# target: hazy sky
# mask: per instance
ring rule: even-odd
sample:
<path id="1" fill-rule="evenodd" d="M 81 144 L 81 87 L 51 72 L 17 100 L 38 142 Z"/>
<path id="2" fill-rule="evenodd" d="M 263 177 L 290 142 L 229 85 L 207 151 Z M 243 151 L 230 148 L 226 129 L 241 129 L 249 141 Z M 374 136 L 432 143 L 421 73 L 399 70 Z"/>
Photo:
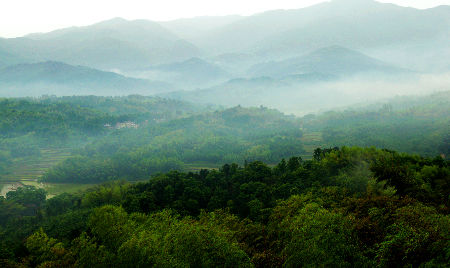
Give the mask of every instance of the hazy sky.
<path id="1" fill-rule="evenodd" d="M 116 17 L 121 17 L 129 19 L 169 20 L 186 17 L 227 15 L 232 14 L 249 15 L 267 10 L 278 9 L 290 9 L 304 7 L 325 1 L 322 0 L 215 0 L 109 0 L 0 0 L 0 37 L 17 37 L 33 32 L 45 32 L 64 27 L 88 25 L 100 21 Z M 450 5 L 450 0 L 378 0 L 382 2 L 389 2 L 405 6 L 410 6 L 418 8 L 428 8 L 440 5 Z"/>

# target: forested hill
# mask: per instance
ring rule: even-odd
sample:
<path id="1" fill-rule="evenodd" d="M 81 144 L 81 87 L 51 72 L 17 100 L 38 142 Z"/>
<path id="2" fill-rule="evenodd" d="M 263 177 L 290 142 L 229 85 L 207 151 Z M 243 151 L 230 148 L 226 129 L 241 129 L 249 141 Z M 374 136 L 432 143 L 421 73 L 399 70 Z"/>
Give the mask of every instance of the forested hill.
<path id="1" fill-rule="evenodd" d="M 448 156 L 449 128 L 450 124 L 449 117 L 448 93 L 440 93 L 430 96 L 417 98 L 413 101 L 408 98 L 391 100 L 377 106 L 341 111 L 333 111 L 318 115 L 311 115 L 300 118 L 285 115 L 277 111 L 263 107 L 253 108 L 236 107 L 228 109 L 194 114 L 173 119 L 163 120 L 147 125 L 143 125 L 138 129 L 126 129 L 113 132 L 99 140 L 92 142 L 81 149 L 71 158 L 46 173 L 42 179 L 48 182 L 67 182 L 76 183 L 99 182 L 117 179 L 136 180 L 144 179 L 151 174 L 173 170 L 195 170 L 207 167 L 218 167 L 225 162 L 234 162 L 243 164 L 247 161 L 261 160 L 270 163 L 276 163 L 283 159 L 297 154 L 309 159 L 312 155 L 312 150 L 317 147 L 356 146 L 386 148 L 433 157 L 437 155 Z M 108 104 L 109 100 L 98 104 L 102 107 Z"/>
<path id="2" fill-rule="evenodd" d="M 207 111 L 209 108 L 178 101 L 173 101 L 164 99 L 139 96 L 119 97 L 96 97 L 92 96 L 78 97 L 55 97 L 48 96 L 38 98 L 0 99 L 0 181 L 6 173 L 10 179 L 18 180 L 22 178 L 14 175 L 16 170 L 30 168 L 30 161 L 34 163 L 32 169 L 40 172 L 27 172 L 27 178 L 36 179 L 49 164 L 61 159 L 59 151 L 63 150 L 66 156 L 74 149 L 98 139 L 120 127 L 138 127 L 142 125 L 151 125 Z M 45 159 L 41 152 L 50 152 L 51 159 Z"/>
<path id="3" fill-rule="evenodd" d="M 306 116 L 301 120 L 305 132 L 321 132 L 323 146 L 342 146 L 346 145 L 363 146 L 375 146 L 379 148 L 389 148 L 404 152 L 415 153 L 430 156 L 441 155 L 450 156 L 450 90 L 426 96 L 416 97 L 399 97 L 372 105 L 361 107 L 352 107 L 343 111 L 332 111 L 317 115 Z"/>
<path id="4" fill-rule="evenodd" d="M 246 161 L 263 160 L 274 164 L 282 158 L 305 153 L 301 141 L 302 134 L 298 118 L 287 116 L 277 111 L 263 107 L 257 108 L 248 108 L 236 107 L 220 111 L 210 112 L 160 123 L 155 125 L 142 126 L 138 129 L 116 131 L 107 136 L 88 145 L 75 156 L 66 160 L 43 176 L 43 180 L 49 182 L 71 182 L 76 183 L 99 182 L 117 179 L 137 180 L 144 179 L 150 174 L 188 168 L 217 167 L 224 162 L 233 162 L 242 163 Z"/>
<path id="5" fill-rule="evenodd" d="M 136 120 L 143 121 L 143 118 L 148 121 L 165 121 L 207 110 L 207 108 L 179 101 L 175 101 L 158 98 L 139 96 L 117 97 L 78 96 L 68 97 L 53 97 L 48 96 L 39 98 L 0 99 L 0 132 L 3 137 L 9 137 L 19 135 L 23 135 L 32 132 L 45 136 L 52 136 L 52 131 L 57 135 L 67 136 L 70 133 L 90 133 L 105 132 L 104 124 L 108 123 L 112 125 L 118 122 L 129 120 Z"/>
<path id="6" fill-rule="evenodd" d="M 26 134 L 32 132 L 42 136 L 65 136 L 69 133 L 78 132 L 91 133 L 100 132 L 104 129 L 103 124 L 107 122 L 113 122 L 121 120 L 120 118 L 111 116 L 105 113 L 86 108 L 79 108 L 73 105 L 66 103 L 60 103 L 44 104 L 37 102 L 24 99 L 0 99 L 0 132 L 2 137 L 9 137 Z"/>
<path id="7" fill-rule="evenodd" d="M 45 200 L 45 191 L 27 187 L 8 193 L 6 198 L 0 197 L 0 265 L 6 267 L 127 267 L 131 264 L 138 267 L 295 267 L 301 264 L 306 266 L 377 267 L 445 267 L 448 263 L 450 220 L 448 215 L 450 176 L 449 163 L 440 157 L 426 158 L 385 150 L 354 148 L 316 149 L 312 160 L 305 161 L 298 157 L 293 157 L 272 167 L 258 161 L 241 166 L 234 164 L 225 164 L 218 170 L 202 170 L 197 173 L 172 172 L 155 176 L 148 181 L 136 184 L 121 182 L 105 184 L 77 194 L 64 194 Z"/>
<path id="8" fill-rule="evenodd" d="M 132 95 L 117 97 L 91 96 L 65 96 L 61 97 L 49 96 L 44 96 L 33 100 L 43 104 L 68 103 L 78 107 L 94 109 L 114 116 L 123 115 L 131 115 L 141 121 L 146 120 L 152 121 L 153 120 L 164 121 L 209 111 L 215 107 L 210 106 L 200 105 L 187 102 L 157 97 L 151 97 L 139 95 Z"/>
<path id="9" fill-rule="evenodd" d="M 174 87 L 168 83 L 143 79 L 130 78 L 116 73 L 98 70 L 82 66 L 74 66 L 66 64 L 62 62 L 47 61 L 38 63 L 22 64 L 0 68 L 0 95 L 13 97 L 38 96 L 45 94 L 54 94 L 59 96 L 76 94 L 77 95 L 93 94 L 102 95 L 114 95 L 135 94 L 137 93 L 149 95 L 174 90 Z"/>

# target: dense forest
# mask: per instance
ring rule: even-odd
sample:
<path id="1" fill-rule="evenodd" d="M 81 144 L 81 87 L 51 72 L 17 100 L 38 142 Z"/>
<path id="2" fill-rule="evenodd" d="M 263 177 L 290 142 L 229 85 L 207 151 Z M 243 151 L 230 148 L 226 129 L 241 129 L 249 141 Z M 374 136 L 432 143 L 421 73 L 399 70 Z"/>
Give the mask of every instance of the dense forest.
<path id="1" fill-rule="evenodd" d="M 8 174 L 11 167 L 20 168 L 22 159 L 39 159 L 45 148 L 69 147 L 70 153 L 56 165 L 49 167 L 39 179 L 42 183 L 101 183 L 86 190 L 49 196 L 45 188 L 26 185 L 9 190 L 0 200 L 0 266 L 5 267 L 187 267 L 264 267 L 331 266 L 354 267 L 441 267 L 449 264 L 450 240 L 448 208 L 450 201 L 450 169 L 448 165 L 449 101 L 448 92 L 413 99 L 397 98 L 376 105 L 351 108 L 298 117 L 261 106 L 257 108 L 200 106 L 178 101 L 138 96 L 118 97 L 50 97 L 1 100 L 0 175 Z"/>
<path id="2" fill-rule="evenodd" d="M 233 162 L 242 163 L 246 161 L 261 160 L 274 163 L 282 158 L 304 153 L 300 140 L 302 133 L 299 128 L 299 121 L 294 117 L 288 117 L 277 111 L 264 108 L 249 108 L 235 107 L 235 108 L 219 111 L 173 120 L 156 125 L 144 126 L 137 130 L 126 130 L 114 132 L 110 135 L 88 145 L 79 151 L 79 155 L 73 156 L 58 166 L 46 173 L 42 179 L 48 182 L 75 182 L 80 183 L 99 182 L 117 179 L 138 180 L 144 178 L 148 174 L 183 169 L 185 165 L 194 163 L 219 165 L 225 162 Z"/>
<path id="3" fill-rule="evenodd" d="M 111 132 L 118 123 L 127 122 L 149 125 L 197 113 L 208 109 L 203 107 L 181 102 L 152 97 L 135 96 L 121 97 L 98 97 L 94 96 L 76 97 L 60 97 L 45 96 L 40 98 L 0 99 L 0 178 L 9 171 L 8 167 L 14 162 L 19 162 L 23 159 L 40 158 L 42 149 L 53 148 L 67 148 L 74 149 L 103 137 Z M 111 126 L 109 129 L 105 125 Z"/>
<path id="4" fill-rule="evenodd" d="M 436 1 L 368 0 L 252 1 L 174 1 L 61 1 L 42 0 L 24 10 L 23 1 L 3 1 L 0 5 L 0 30 L 0 268 L 243 267 L 342 267 L 417 268 L 450 267 L 450 5 L 437 5 Z"/>
<path id="5" fill-rule="evenodd" d="M 323 135 L 323 145 L 336 146 L 352 145 L 357 146 L 375 146 L 379 148 L 390 148 L 400 151 L 430 156 L 434 156 L 439 154 L 450 155 L 450 92 L 446 91 L 423 97 L 398 97 L 382 103 L 357 109 L 350 109 L 342 111 L 332 111 L 316 116 L 305 117 L 304 127 L 312 131 L 320 131 Z"/>
<path id="6" fill-rule="evenodd" d="M 132 96 L 124 97 L 105 97 L 87 96 L 59 97 L 45 96 L 40 98 L 0 99 L 0 178 L 11 172 L 26 161 L 45 158 L 41 151 L 63 149 L 70 155 L 51 165 L 42 178 L 45 182 L 94 183 L 120 179 L 138 181 L 148 175 L 173 170 L 196 170 L 213 167 L 217 168 L 227 162 L 243 163 L 258 160 L 272 165 L 295 154 L 309 160 L 316 147 L 355 146 L 385 148 L 432 157 L 438 155 L 449 155 L 449 135 L 450 131 L 449 106 L 449 92 L 444 92 L 422 97 L 400 97 L 372 106 L 354 107 L 301 117 L 290 116 L 266 107 L 253 108 L 237 107 L 226 109 L 219 107 L 198 105 L 155 97 Z"/>
<path id="7" fill-rule="evenodd" d="M 28 157 L 40 157 L 40 148 L 46 146 L 67 146 L 68 142 L 77 140 L 77 143 L 85 141 L 90 136 L 94 136 L 99 135 L 105 132 L 103 125 L 106 122 L 117 122 L 125 119 L 103 113 L 86 108 L 81 108 L 65 103 L 60 103 L 44 104 L 37 102 L 28 101 L 23 99 L 2 99 L 0 102 L 0 169 L 1 173 L 5 173 L 8 167 L 14 159 Z"/>
<path id="8" fill-rule="evenodd" d="M 445 92 L 412 100 L 405 98 L 395 99 L 377 106 L 340 111 L 332 111 L 317 115 L 308 115 L 301 118 L 285 115 L 275 110 L 264 107 L 252 108 L 237 107 L 192 115 L 142 126 L 138 129 L 127 129 L 114 131 L 98 139 L 75 151 L 73 156 L 47 172 L 41 179 L 47 182 L 65 182 L 88 183 L 122 179 L 134 181 L 142 179 L 147 175 L 174 170 L 188 170 L 194 167 L 218 167 L 227 162 L 242 163 L 258 160 L 273 165 L 282 159 L 295 155 L 310 158 L 315 147 L 355 146 L 385 148 L 432 157 L 438 155 L 448 155 L 450 126 L 449 109 L 449 93 Z M 308 140 L 308 136 L 316 135 L 322 137 L 314 141 Z"/>
<path id="9" fill-rule="evenodd" d="M 374 267 L 443 267 L 449 263 L 449 233 L 450 219 L 448 215 L 450 176 L 448 162 L 440 157 L 428 158 L 372 148 L 344 148 L 316 149 L 312 160 L 304 160 L 299 157 L 292 157 L 272 167 L 257 160 L 244 165 L 226 164 L 219 169 L 185 173 L 177 171 L 156 175 L 144 182 L 132 184 L 123 181 L 107 183 L 77 194 L 63 194 L 46 200 L 44 190 L 26 187 L 8 193 L 5 198 L 0 198 L 0 262 L 3 267 L 182 267 L 190 266 L 197 267 L 297 267 L 300 263 L 307 266 Z"/>

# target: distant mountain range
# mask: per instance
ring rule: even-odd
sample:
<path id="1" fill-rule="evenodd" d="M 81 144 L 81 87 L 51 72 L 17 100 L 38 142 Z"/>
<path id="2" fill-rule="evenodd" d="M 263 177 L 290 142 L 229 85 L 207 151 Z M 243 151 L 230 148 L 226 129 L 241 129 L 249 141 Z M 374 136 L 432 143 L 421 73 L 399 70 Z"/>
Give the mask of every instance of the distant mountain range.
<path id="1" fill-rule="evenodd" d="M 132 68 L 137 66 L 141 67 L 159 63 L 177 61 L 199 55 L 200 50 L 190 43 L 178 37 L 157 23 L 145 20 L 129 21 L 117 18 L 88 26 L 63 29 L 43 34 L 32 34 L 22 38 L 0 39 L 0 51 L 5 51 L 35 61 L 59 61 L 75 65 L 80 65 L 107 70 Z"/>
<path id="2" fill-rule="evenodd" d="M 156 79 L 168 81 L 184 89 L 199 88 L 226 81 L 233 76 L 218 66 L 212 63 L 197 57 L 196 57 L 183 61 L 151 66 L 126 73 L 134 77 L 140 77 L 153 80 Z"/>
<path id="3" fill-rule="evenodd" d="M 79 94 L 110 95 L 125 95 L 131 93 L 138 93 L 146 95 L 174 92 L 166 96 L 191 100 L 220 103 L 233 98 L 224 95 L 234 92 L 235 97 L 247 96 L 249 103 L 257 103 L 263 92 L 307 90 L 308 85 L 348 79 L 367 74 L 374 80 L 399 75 L 417 75 L 423 73 L 442 73 L 450 71 L 450 5 L 423 10 L 382 3 L 371 0 L 333 0 L 305 8 L 293 10 L 275 10 L 248 16 L 202 17 L 162 22 L 143 20 L 128 20 L 117 18 L 87 26 L 62 29 L 47 33 L 32 34 L 19 38 L 0 38 L 0 94 L 35 95 L 40 94 L 73 95 Z M 265 101 L 271 101 L 271 96 L 265 94 Z"/>
<path id="4" fill-rule="evenodd" d="M 406 68 L 424 70 L 428 68 L 448 70 L 448 56 L 450 52 L 450 6 L 442 6 L 430 9 L 422 10 L 381 3 L 371 0 L 333 0 L 302 9 L 270 11 L 249 16 L 202 17 L 164 22 L 154 22 L 146 20 L 129 21 L 118 18 L 83 27 L 75 27 L 58 30 L 49 33 L 31 34 L 21 38 L 0 39 L 0 65 L 15 64 L 24 60 L 28 62 L 57 61 L 107 70 L 136 68 L 185 60 L 195 57 L 214 58 L 223 54 L 246 54 L 256 56 L 253 64 L 264 61 L 299 56 L 321 48 L 336 45 L 363 52 L 387 62 L 396 64 Z M 9 59 L 4 58 L 5 53 Z"/>
<path id="5" fill-rule="evenodd" d="M 61 95 L 118 95 L 139 94 L 150 95 L 163 92 L 173 91 L 175 88 L 169 84 L 162 82 L 157 82 L 141 79 L 130 78 L 111 72 L 106 72 L 80 66 L 74 66 L 59 62 L 53 62 L 49 61 L 39 63 L 14 65 L 6 67 L 0 69 L 0 95 L 5 96 L 36 96 L 48 94 Z"/>
<path id="6" fill-rule="evenodd" d="M 163 26 L 181 38 L 188 40 L 199 38 L 210 31 L 220 28 L 235 22 L 243 18 L 242 16 L 234 15 L 227 16 L 207 16 L 191 18 L 179 19 L 171 21 L 158 22 Z"/>
<path id="7" fill-rule="evenodd" d="M 280 61 L 274 61 L 255 65 L 250 68 L 248 72 L 249 76 L 256 77 L 261 76 L 280 77 L 284 77 L 292 75 L 314 73 L 319 73 L 328 74 L 336 76 L 346 76 L 364 73 L 370 73 L 391 74 L 407 71 L 387 64 L 358 52 L 343 47 L 335 46 L 322 48 L 306 55 L 287 59 Z"/>
<path id="8" fill-rule="evenodd" d="M 376 95 L 377 91 L 365 92 L 362 88 L 350 96 L 345 92 L 348 87 L 360 86 L 361 80 L 368 84 L 375 82 L 395 87 L 395 82 L 407 81 L 411 82 L 417 79 L 415 72 L 390 65 L 353 50 L 337 46 L 330 47 L 322 48 L 302 56 L 279 61 L 268 62 L 252 66 L 247 72 L 247 78 L 236 78 L 211 87 L 193 91 L 181 91 L 162 93 L 161 96 L 174 99 L 206 104 L 218 104 L 228 107 L 236 105 L 252 106 L 265 105 L 285 111 L 294 109 L 311 111 L 354 101 L 362 96 Z"/>
<path id="9" fill-rule="evenodd" d="M 444 51 L 448 51 L 450 46 L 450 6 L 442 6 L 431 9 L 422 10 L 381 3 L 371 0 L 334 0 L 309 7 L 295 10 L 280 10 L 270 11 L 243 18 L 225 26 L 210 31 L 206 34 L 193 39 L 187 40 L 212 54 L 231 53 L 253 53 L 269 59 L 277 58 L 281 56 L 288 57 L 306 53 L 326 46 L 337 45 L 384 57 L 383 60 L 395 63 L 402 62 L 406 54 L 427 50 L 428 57 L 415 57 L 415 66 L 431 58 L 431 54 L 440 54 Z M 396 52 L 389 54 L 383 54 L 386 50 Z"/>

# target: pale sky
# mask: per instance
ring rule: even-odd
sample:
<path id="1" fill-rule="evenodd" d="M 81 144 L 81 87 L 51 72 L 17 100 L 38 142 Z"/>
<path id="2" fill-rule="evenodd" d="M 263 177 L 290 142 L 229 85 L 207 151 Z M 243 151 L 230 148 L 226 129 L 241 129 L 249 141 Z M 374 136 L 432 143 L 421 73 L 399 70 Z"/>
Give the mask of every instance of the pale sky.
<path id="1" fill-rule="evenodd" d="M 65 27 L 89 25 L 104 20 L 116 17 L 122 17 L 126 19 L 144 19 L 161 21 L 199 16 L 214 16 L 235 14 L 248 15 L 268 10 L 279 9 L 294 9 L 309 6 L 326 0 L 215 0 L 107 0 L 0 0 L 0 37 L 16 37 L 35 32 L 46 32 Z M 378 0 L 382 2 L 388 2 L 404 6 L 409 6 L 417 8 L 429 8 L 441 5 L 450 5 L 450 0 Z"/>

